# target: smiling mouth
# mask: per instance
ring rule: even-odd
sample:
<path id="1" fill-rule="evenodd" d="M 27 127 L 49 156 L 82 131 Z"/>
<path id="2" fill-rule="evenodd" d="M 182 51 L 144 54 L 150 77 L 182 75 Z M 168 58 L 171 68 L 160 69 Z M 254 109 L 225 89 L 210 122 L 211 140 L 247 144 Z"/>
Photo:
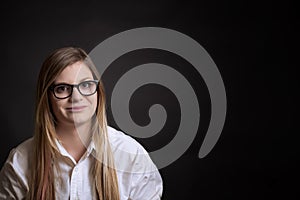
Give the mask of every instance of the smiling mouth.
<path id="1" fill-rule="evenodd" d="M 66 108 L 67 111 L 74 112 L 79 112 L 84 110 L 87 106 L 73 106 L 75 107 L 70 107 Z"/>

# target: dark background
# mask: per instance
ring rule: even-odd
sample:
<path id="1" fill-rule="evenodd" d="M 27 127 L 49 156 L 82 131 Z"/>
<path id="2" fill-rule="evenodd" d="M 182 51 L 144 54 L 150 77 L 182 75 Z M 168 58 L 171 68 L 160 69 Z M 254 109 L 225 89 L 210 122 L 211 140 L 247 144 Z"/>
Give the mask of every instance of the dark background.
<path id="1" fill-rule="evenodd" d="M 295 194 L 299 194 L 296 161 L 299 161 L 299 152 L 295 135 L 300 132 L 292 128 L 296 120 L 296 96 L 299 83 L 296 72 L 296 58 L 299 51 L 297 47 L 295 29 L 300 26 L 296 19 L 295 5 L 287 1 L 278 3 L 264 1 L 260 2 L 222 1 L 176 1 L 133 1 L 107 2 L 95 1 L 51 1 L 42 3 L 14 2 L 1 5 L 1 115 L 0 165 L 2 166 L 10 150 L 33 134 L 35 86 L 40 66 L 47 55 L 54 49 L 69 45 L 82 47 L 88 52 L 105 39 L 122 31 L 134 28 L 150 26 L 169 28 L 188 35 L 204 47 L 218 67 L 225 85 L 227 96 L 227 116 L 224 128 L 220 138 L 213 150 L 203 159 L 198 159 L 198 152 L 207 129 L 210 115 L 210 103 L 206 87 L 201 77 L 184 59 L 168 52 L 157 50 L 140 50 L 126 54 L 116 60 L 105 74 L 103 78 L 109 100 L 115 81 L 127 70 L 142 63 L 157 62 L 169 65 L 177 69 L 189 80 L 195 91 L 199 100 L 201 115 L 200 127 L 197 136 L 191 146 L 177 161 L 160 170 L 164 183 L 163 199 L 266 199 L 277 197 L 288 199 Z M 168 143 L 176 133 L 180 115 L 177 101 L 171 91 L 159 85 L 147 85 L 142 87 L 133 95 L 130 107 L 133 118 L 139 125 L 147 124 L 148 120 L 146 113 L 149 106 L 158 102 L 164 105 L 169 114 L 166 125 L 160 133 L 149 139 L 137 139 L 149 151 L 157 149 Z M 108 118 L 111 125 L 117 127 L 111 115 L 108 104 Z M 184 71 L 180 71 L 178 66 L 186 66 Z"/>

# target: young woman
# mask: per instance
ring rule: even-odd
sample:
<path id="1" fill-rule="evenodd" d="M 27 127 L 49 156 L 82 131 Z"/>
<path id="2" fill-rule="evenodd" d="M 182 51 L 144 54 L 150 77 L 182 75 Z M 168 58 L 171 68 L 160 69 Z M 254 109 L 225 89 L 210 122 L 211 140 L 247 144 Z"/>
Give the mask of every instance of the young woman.
<path id="1" fill-rule="evenodd" d="M 34 136 L 12 149 L 0 173 L 0 199 L 45 199 L 49 200 L 56 199 L 98 199 L 102 200 L 149 199 L 160 199 L 162 194 L 162 180 L 160 174 L 143 147 L 132 138 L 119 131 L 107 125 L 105 109 L 105 97 L 103 85 L 96 69 L 86 52 L 80 48 L 66 47 L 56 50 L 48 56 L 44 62 L 39 75 L 37 86 L 37 95 L 35 119 L 35 132 Z"/>

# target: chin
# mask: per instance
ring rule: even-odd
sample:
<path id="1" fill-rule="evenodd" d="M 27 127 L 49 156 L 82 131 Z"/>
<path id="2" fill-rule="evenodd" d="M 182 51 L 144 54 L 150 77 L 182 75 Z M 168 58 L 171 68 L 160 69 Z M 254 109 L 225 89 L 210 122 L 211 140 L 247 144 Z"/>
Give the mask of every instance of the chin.
<path id="1" fill-rule="evenodd" d="M 77 126 L 83 125 L 90 122 L 92 117 L 91 115 L 85 115 L 79 114 L 81 115 L 74 114 L 73 115 L 70 119 L 71 122 Z"/>

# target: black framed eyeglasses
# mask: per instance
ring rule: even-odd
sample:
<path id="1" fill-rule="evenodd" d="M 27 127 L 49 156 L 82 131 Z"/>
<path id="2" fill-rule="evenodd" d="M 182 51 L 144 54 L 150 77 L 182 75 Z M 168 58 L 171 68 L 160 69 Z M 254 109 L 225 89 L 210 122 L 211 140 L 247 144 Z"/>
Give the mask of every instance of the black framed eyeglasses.
<path id="1" fill-rule="evenodd" d="M 50 88 L 56 98 L 60 99 L 64 99 L 69 97 L 72 95 L 74 86 L 77 89 L 81 95 L 85 96 L 89 96 L 95 94 L 97 90 L 97 88 L 99 81 L 97 80 L 87 80 L 89 81 L 84 81 L 78 84 L 65 84 L 65 83 L 53 85 Z"/>

